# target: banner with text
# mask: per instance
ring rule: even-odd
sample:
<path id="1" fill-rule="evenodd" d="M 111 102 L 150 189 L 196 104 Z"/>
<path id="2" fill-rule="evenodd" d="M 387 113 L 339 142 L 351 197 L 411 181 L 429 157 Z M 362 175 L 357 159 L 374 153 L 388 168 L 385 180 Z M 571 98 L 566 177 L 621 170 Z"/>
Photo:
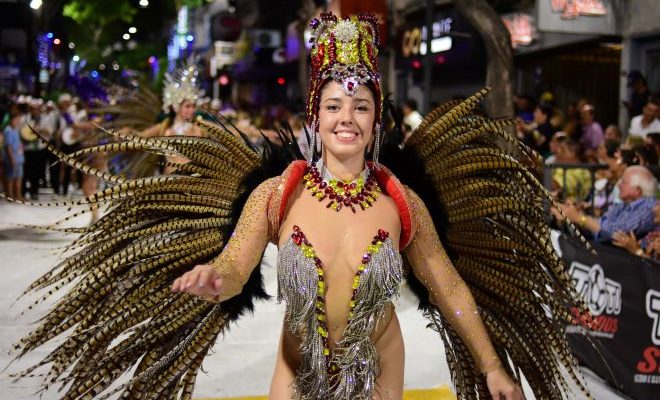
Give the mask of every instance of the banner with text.
<path id="1" fill-rule="evenodd" d="M 579 360 L 616 388 L 636 399 L 657 399 L 660 392 L 660 265 L 629 254 L 617 248 L 595 245 L 596 255 L 589 252 L 580 244 L 561 235 L 554 244 L 565 262 L 574 283 L 591 311 L 591 317 L 582 316 L 574 309 L 575 323 L 568 327 L 569 339 L 574 353 Z M 590 327 L 592 340 L 600 345 L 599 350 L 582 334 Z"/>

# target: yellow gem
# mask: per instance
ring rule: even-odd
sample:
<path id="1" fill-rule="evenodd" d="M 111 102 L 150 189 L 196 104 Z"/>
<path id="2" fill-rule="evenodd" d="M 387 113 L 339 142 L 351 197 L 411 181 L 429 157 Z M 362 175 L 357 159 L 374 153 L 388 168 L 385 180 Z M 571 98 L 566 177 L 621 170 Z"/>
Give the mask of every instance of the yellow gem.
<path id="1" fill-rule="evenodd" d="M 365 269 L 365 265 L 363 264 L 359 264 L 361 265 L 357 268 L 361 271 L 364 271 Z"/>
<path id="2" fill-rule="evenodd" d="M 318 320 L 321 321 L 325 321 L 326 317 L 325 319 L 325 315 L 321 314 L 318 314 L 317 317 Z"/>
<path id="3" fill-rule="evenodd" d="M 324 272 L 322 268 L 317 268 L 317 273 L 319 276 L 323 276 L 324 274 Z"/>
<path id="4" fill-rule="evenodd" d="M 323 353 L 326 357 L 327 356 L 330 354 L 330 350 L 328 348 L 324 348 Z"/>
<path id="5" fill-rule="evenodd" d="M 353 318 L 353 312 L 349 312 L 348 314 L 348 318 L 351 319 Z"/>
<path id="6" fill-rule="evenodd" d="M 323 337 L 327 337 L 327 333 L 324 328 L 320 326 L 317 328 L 317 332 Z"/>
<path id="7" fill-rule="evenodd" d="M 352 308 L 356 307 L 355 306 L 355 301 L 351 300 L 353 301 L 350 301 L 349 306 Z"/>

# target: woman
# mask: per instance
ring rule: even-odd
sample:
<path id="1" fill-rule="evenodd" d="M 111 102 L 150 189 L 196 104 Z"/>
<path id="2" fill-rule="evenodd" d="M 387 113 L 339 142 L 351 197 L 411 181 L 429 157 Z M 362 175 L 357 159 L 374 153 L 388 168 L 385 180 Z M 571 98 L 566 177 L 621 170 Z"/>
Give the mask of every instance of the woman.
<path id="1" fill-rule="evenodd" d="M 122 398 L 189 398 L 193 393 L 195 377 L 217 337 L 258 300 L 266 297 L 259 268 L 262 253 L 268 241 L 278 244 L 278 296 L 287 306 L 270 394 L 273 399 L 398 399 L 402 398 L 404 350 L 398 320 L 391 306 L 405 275 L 431 325 L 442 337 L 459 398 L 523 398 L 520 390 L 507 373 L 522 370 L 537 397 L 561 398 L 568 387 L 563 371 L 568 370 L 573 381 L 586 394 L 562 329 L 571 317 L 568 304 L 586 312 L 550 242 L 550 232 L 541 205 L 546 191 L 527 167 L 536 156 L 516 143 L 501 120 L 489 120 L 473 112 L 487 89 L 461 102 L 442 105 L 431 113 L 401 149 L 389 145 L 383 156 L 424 200 L 379 164 L 382 96 L 377 65 L 377 21 L 372 14 L 340 20 L 325 12 L 313 25 L 312 69 L 307 116 L 312 133 L 311 153 L 304 162 L 293 137 L 282 134 L 282 149 L 268 143 L 267 151 L 260 153 L 242 137 L 219 125 L 196 120 L 208 139 L 131 138 L 112 145 L 110 151 L 125 149 L 184 155 L 191 161 L 179 167 L 181 172 L 166 177 L 131 179 L 89 170 L 117 184 L 91 199 L 114 204 L 102 220 L 78 240 L 82 248 L 32 285 L 34 289 L 80 279 L 74 288 L 17 347 L 23 355 L 75 326 L 75 330 L 41 364 L 58 361 L 49 381 L 66 381 L 68 397 L 93 397 L 108 391 L 123 391 Z M 112 383 L 123 374 L 135 375 L 116 389 Z M 321 143 L 321 158 L 314 157 L 317 135 Z"/>
<path id="2" fill-rule="evenodd" d="M 372 163 L 366 164 L 365 155 L 378 139 L 374 133 L 380 129 L 380 93 L 378 79 L 355 79 L 355 70 L 345 74 L 329 74 L 310 95 L 311 123 L 322 142 L 322 157 L 316 164 L 307 168 L 303 179 L 281 179 L 290 191 L 288 200 L 282 199 L 279 226 L 272 239 L 279 247 L 278 274 L 280 298 L 288 304 L 269 396 L 273 399 L 304 398 L 401 399 L 403 395 L 404 348 L 401 332 L 392 301 L 397 294 L 403 277 L 402 262 L 398 251 L 404 251 L 412 265 L 412 271 L 425 285 L 431 294 L 431 302 L 440 307 L 467 344 L 482 373 L 487 374 L 488 387 L 493 398 L 522 399 L 522 392 L 505 372 L 483 326 L 468 288 L 453 267 L 443 249 L 424 203 L 411 190 L 403 189 L 410 198 L 412 219 L 418 221 L 417 228 L 408 238 L 402 232 L 412 225 L 402 220 L 400 207 L 386 190 L 380 191 L 392 177 Z M 269 226 L 274 223 L 268 216 L 276 180 L 269 180 L 252 193 L 234 233 L 220 257 L 213 264 L 199 265 L 173 282 L 172 290 L 189 292 L 215 301 L 225 301 L 240 293 L 269 240 Z M 302 255 L 314 261 L 316 270 L 300 259 Z M 342 190 L 345 186 L 361 192 L 354 196 Z M 325 194 L 328 187 L 334 187 L 338 197 Z M 285 173 L 294 175 L 297 168 L 294 163 Z M 366 207 L 357 208 L 364 198 L 371 199 Z M 308 298 L 297 290 L 316 295 Z M 460 310 L 464 315 L 460 318 L 452 318 Z M 352 38 L 337 38 L 349 44 Z M 305 307 L 317 301 L 316 307 Z"/>

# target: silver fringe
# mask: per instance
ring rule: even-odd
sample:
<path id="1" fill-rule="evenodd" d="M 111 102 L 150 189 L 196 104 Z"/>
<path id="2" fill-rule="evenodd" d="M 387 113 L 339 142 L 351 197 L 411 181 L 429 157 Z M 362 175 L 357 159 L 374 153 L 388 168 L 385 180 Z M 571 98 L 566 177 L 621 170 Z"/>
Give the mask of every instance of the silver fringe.
<path id="1" fill-rule="evenodd" d="M 339 368 L 338 381 L 331 387 L 327 373 L 321 337 L 315 333 L 318 326 L 315 314 L 315 303 L 317 287 L 317 277 L 315 265 L 305 256 L 290 238 L 281 248 L 278 259 L 278 300 L 286 302 L 287 308 L 285 316 L 290 331 L 294 333 L 307 332 L 303 336 L 300 350 L 302 358 L 302 362 L 296 378 L 295 389 L 298 398 L 302 400 L 325 398 L 338 400 L 351 399 L 372 399 L 377 379 L 380 373 L 379 357 L 371 338 L 385 312 L 387 306 L 398 294 L 403 278 L 402 258 L 389 238 L 384 242 L 378 253 L 374 254 L 361 277 L 352 319 L 346 328 L 342 339 L 334 350 L 332 360 Z"/>

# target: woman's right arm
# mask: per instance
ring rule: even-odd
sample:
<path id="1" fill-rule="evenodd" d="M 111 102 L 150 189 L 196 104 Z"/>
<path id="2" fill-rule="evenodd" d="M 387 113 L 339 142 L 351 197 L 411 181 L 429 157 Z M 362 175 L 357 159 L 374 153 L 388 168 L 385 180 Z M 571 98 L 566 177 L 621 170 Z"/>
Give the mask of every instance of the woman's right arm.
<path id="1" fill-rule="evenodd" d="M 214 302 L 221 302 L 241 293 L 243 287 L 254 269 L 259 263 L 269 239 L 268 231 L 269 227 L 267 212 L 268 204 L 272 193 L 279 178 L 272 178 L 262 183 L 251 193 L 242 212 L 235 229 L 221 254 L 210 264 L 198 265 L 175 280 L 172 286 L 172 291 L 176 292 L 180 291 L 192 293 Z"/>

